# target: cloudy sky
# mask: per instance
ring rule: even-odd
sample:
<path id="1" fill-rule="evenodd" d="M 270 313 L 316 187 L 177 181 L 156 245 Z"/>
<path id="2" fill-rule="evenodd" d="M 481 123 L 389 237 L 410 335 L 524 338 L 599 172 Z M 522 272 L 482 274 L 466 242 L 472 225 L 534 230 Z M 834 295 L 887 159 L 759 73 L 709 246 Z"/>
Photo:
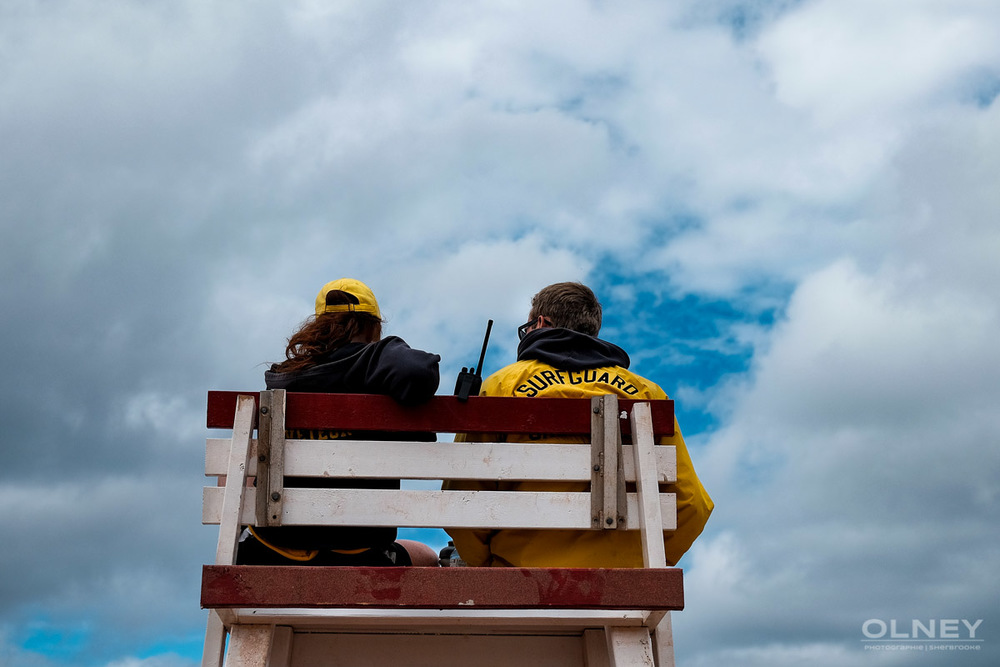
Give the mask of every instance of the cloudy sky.
<path id="1" fill-rule="evenodd" d="M 200 566 L 214 557 L 215 528 L 200 526 L 205 394 L 208 389 L 255 389 L 325 281 L 351 275 L 372 285 L 389 319 L 386 331 L 443 356 L 442 393 L 450 393 L 458 369 L 475 361 L 487 318 L 497 320 L 485 370 L 509 363 L 532 293 L 552 281 L 583 280 L 598 292 L 607 314 L 603 337 L 629 349 L 635 369 L 674 396 L 696 466 L 718 506 L 704 535 L 684 559 L 688 607 L 674 619 L 678 659 L 687 666 L 995 665 L 1000 654 L 1000 309 L 1000 6 L 993 0 L 731 0 L 490 2 L 55 0 L 0 4 L 0 299 L 4 369 L 0 488 L 0 664 L 12 667 L 187 667 L 199 660 L 205 615 L 198 607 Z M 908 630 L 912 621 L 981 620 L 972 652 L 871 650 L 872 619 Z"/>

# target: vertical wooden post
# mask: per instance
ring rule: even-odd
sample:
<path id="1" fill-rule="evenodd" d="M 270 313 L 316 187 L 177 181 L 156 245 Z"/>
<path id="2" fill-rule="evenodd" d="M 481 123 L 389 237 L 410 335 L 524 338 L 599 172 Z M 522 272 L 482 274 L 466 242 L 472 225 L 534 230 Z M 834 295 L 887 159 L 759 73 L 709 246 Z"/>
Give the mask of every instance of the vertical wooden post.
<path id="1" fill-rule="evenodd" d="M 592 410 L 591 421 L 592 473 L 591 477 L 592 527 L 607 530 L 624 527 L 625 501 L 624 468 L 621 458 L 621 433 L 618 415 L 618 396 L 613 394 L 592 397 L 591 404 Z"/>
<path id="2" fill-rule="evenodd" d="M 610 667 L 607 632 L 603 629 L 590 628 L 583 631 L 584 655 L 584 663 L 585 667 Z"/>
<path id="3" fill-rule="evenodd" d="M 237 399 L 237 404 L 227 472 L 227 478 L 220 520 L 220 533 L 217 547 L 216 564 L 223 565 L 231 565 L 235 563 L 236 550 L 241 528 L 241 515 L 243 494 L 246 487 L 247 472 L 253 428 L 256 420 L 255 397 L 248 395 L 240 395 Z"/>
<path id="4" fill-rule="evenodd" d="M 265 625 L 240 624 L 232 628 L 227 661 L 227 665 L 243 667 L 268 667 L 271 650 L 274 626 Z"/>
<path id="5" fill-rule="evenodd" d="M 268 519 L 269 473 L 271 462 L 271 427 L 272 415 L 271 406 L 274 392 L 267 390 L 259 393 L 259 410 L 257 436 L 257 463 L 255 485 L 256 502 L 255 507 L 255 526 L 269 526 Z"/>
<path id="6" fill-rule="evenodd" d="M 639 509 L 641 520 L 640 529 L 644 566 L 648 568 L 667 568 L 663 539 L 662 514 L 659 502 L 659 478 L 656 467 L 651 410 L 648 403 L 635 403 L 632 412 L 632 431 Z M 661 667 L 674 667 L 674 658 L 671 620 L 668 611 L 647 614 L 646 625 L 655 627 L 651 644 L 657 664 Z"/>
<path id="7" fill-rule="evenodd" d="M 281 526 L 284 490 L 283 486 L 284 476 L 285 425 L 286 391 L 282 389 L 271 390 L 272 397 L 270 409 L 271 415 L 269 428 L 270 432 L 270 462 L 268 474 L 267 517 L 267 526 Z"/>
<path id="8" fill-rule="evenodd" d="M 216 564 L 225 565 L 235 564 L 236 554 L 241 527 L 241 514 L 249 461 L 251 440 L 256 419 L 255 397 L 248 395 L 239 395 L 237 399 L 227 472 L 216 557 Z M 218 611 L 211 610 L 208 617 L 202 663 L 203 667 L 221 667 L 225 648 L 226 627 Z"/>
<path id="9" fill-rule="evenodd" d="M 271 650 L 269 660 L 268 667 L 290 667 L 291 663 L 292 645 L 294 635 L 293 628 L 289 626 L 275 626 L 273 632 Z"/>
<path id="10" fill-rule="evenodd" d="M 604 523 L 604 505 L 605 463 L 604 440 L 605 434 L 604 425 L 603 396 L 593 396 L 591 400 L 591 506 L 592 528 L 601 529 Z"/>
<path id="11" fill-rule="evenodd" d="M 672 633 L 672 622 L 669 612 L 662 612 L 662 616 L 657 623 L 655 628 L 651 634 L 653 641 L 652 648 L 657 667 L 675 667 L 674 649 L 674 645 Z"/>
<path id="12" fill-rule="evenodd" d="M 666 568 L 662 515 L 659 502 L 659 489 L 655 455 L 651 411 L 648 403 L 635 403 L 632 412 L 632 431 L 639 510 L 640 514 L 640 529 L 644 566 L 648 568 Z"/>
<path id="13" fill-rule="evenodd" d="M 607 637 L 610 659 L 612 667 L 635 667 L 642 666 L 655 667 L 651 640 L 647 627 L 628 627 L 612 626 L 607 629 Z"/>
<path id="14" fill-rule="evenodd" d="M 617 506 L 616 527 L 620 530 L 624 530 L 627 525 L 627 490 L 624 469 L 624 461 L 622 445 L 621 419 L 627 418 L 627 413 L 619 411 L 617 396 L 613 403 L 614 414 L 613 419 L 615 424 L 614 433 L 617 464 L 616 474 Z"/>
<path id="15" fill-rule="evenodd" d="M 619 489 L 619 469 L 623 467 L 620 460 L 621 446 L 621 436 L 618 415 L 618 396 L 614 394 L 609 394 L 601 397 L 603 401 L 603 418 L 604 436 L 603 440 L 605 480 L 603 505 L 604 509 L 604 518 L 602 528 L 608 530 L 617 529 L 619 516 L 619 492 L 625 489 Z"/>
<path id="16" fill-rule="evenodd" d="M 225 647 L 225 638 L 226 630 L 222 621 L 218 614 L 215 610 L 210 610 L 207 623 L 205 644 L 203 648 L 202 667 L 222 667 Z"/>

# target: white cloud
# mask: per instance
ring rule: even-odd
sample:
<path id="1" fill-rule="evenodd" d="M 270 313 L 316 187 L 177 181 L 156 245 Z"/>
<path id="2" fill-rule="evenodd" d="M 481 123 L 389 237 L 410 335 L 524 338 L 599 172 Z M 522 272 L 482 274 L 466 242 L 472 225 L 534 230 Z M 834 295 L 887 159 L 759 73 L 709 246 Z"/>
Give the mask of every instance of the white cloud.
<path id="1" fill-rule="evenodd" d="M 254 389 L 325 281 L 348 275 L 370 282 L 389 318 L 386 332 L 444 356 L 441 391 L 447 394 L 459 367 L 476 361 L 486 318 L 496 319 L 486 372 L 510 360 L 532 293 L 552 281 L 583 279 L 602 285 L 614 309 L 694 294 L 746 312 L 703 340 L 664 341 L 626 335 L 634 359 L 680 365 L 698 351 L 753 351 L 750 372 L 677 395 L 719 417 L 719 431 L 691 437 L 696 462 L 719 506 L 707 533 L 687 558 L 690 609 L 677 616 L 678 645 L 692 664 L 843 664 L 857 659 L 858 626 L 873 609 L 919 615 L 987 609 L 995 588 L 996 451 L 1000 258 L 1000 105 L 992 101 L 1000 70 L 997 9 L 988 1 L 668 3 L 635 0 L 622 3 L 298 2 L 276 6 L 62 2 L 6 7 L 0 24 L 3 160 L 0 267 L 8 393 L 0 407 L 11 443 L 0 483 L 15 566 L 0 581 L 1 619 L 20 619 L 26 604 L 104 620 L 116 637 L 149 636 L 166 622 L 201 631 L 195 579 L 178 570 L 211 554 L 212 529 L 198 529 L 202 405 L 206 389 Z M 109 599 L 129 589 L 141 593 L 133 607 Z M 719 25 L 715 15 L 747 18 L 751 26 Z M 864 654 L 866 664 L 890 664 L 896 657 Z M 754 318 L 770 310 L 781 315 L 777 327 Z M 142 614 L 140 596 L 159 601 Z"/>
<path id="2" fill-rule="evenodd" d="M 973 67 L 996 66 L 1000 51 L 1000 19 L 993 4 L 979 0 L 953 2 L 946 0 L 895 1 L 872 3 L 861 0 L 837 1 L 815 1 L 787 15 L 763 33 L 758 44 L 762 55 L 774 73 L 778 97 L 784 102 L 806 110 L 824 124 L 856 121 L 859 117 L 873 116 L 885 130 L 900 116 L 961 88 Z"/>
<path id="3" fill-rule="evenodd" d="M 199 662 L 182 658 L 174 654 L 164 654 L 143 659 L 128 657 L 108 663 L 105 667 L 193 667 Z"/>
<path id="4" fill-rule="evenodd" d="M 758 631 L 774 638 L 813 625 L 822 636 L 853 640 L 862 621 L 880 614 L 913 619 L 956 612 L 977 619 L 993 605 L 987 592 L 1000 583 L 996 575 L 970 564 L 989 563 L 997 554 L 991 530 L 1000 489 L 992 473 L 1000 463 L 995 445 L 1000 422 L 989 406 L 1000 400 L 1000 357 L 992 341 L 1000 327 L 995 302 L 944 289 L 913 289 L 910 275 L 887 270 L 867 276 L 850 262 L 837 263 L 803 281 L 790 301 L 786 319 L 775 328 L 769 347 L 757 356 L 750 379 L 731 390 L 725 427 L 711 437 L 700 457 L 702 476 L 719 506 L 712 521 L 721 534 L 698 544 L 690 556 L 695 564 L 688 579 L 691 599 L 697 601 L 697 617 L 689 620 L 695 634 L 732 636 L 730 646 L 751 646 L 754 606 L 770 609 L 767 623 L 783 631 Z"/>

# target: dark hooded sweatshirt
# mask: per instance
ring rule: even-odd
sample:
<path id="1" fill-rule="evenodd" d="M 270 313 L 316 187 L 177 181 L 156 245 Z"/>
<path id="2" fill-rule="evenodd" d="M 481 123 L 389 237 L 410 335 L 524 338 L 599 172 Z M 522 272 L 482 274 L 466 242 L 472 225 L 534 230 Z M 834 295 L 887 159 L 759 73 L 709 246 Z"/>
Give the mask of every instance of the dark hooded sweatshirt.
<path id="1" fill-rule="evenodd" d="M 564 371 L 575 371 L 614 366 L 629 369 L 630 359 L 627 353 L 620 347 L 604 340 L 565 328 L 541 328 L 528 333 L 518 345 L 517 361 L 532 360 L 547 364 Z"/>
<path id="2" fill-rule="evenodd" d="M 302 371 L 287 373 L 265 371 L 266 389 L 284 389 L 290 392 L 341 393 L 363 393 L 388 395 L 404 405 L 416 405 L 429 400 L 438 389 L 440 356 L 411 348 L 400 337 L 390 336 L 371 344 L 350 343 L 329 353 L 316 365 Z M 330 549 L 349 550 L 388 545 L 396 539 L 396 528 L 338 527 L 289 526 L 254 529 L 262 538 L 275 545 L 293 549 Z M 434 441 L 434 434 L 389 433 L 374 431 L 317 434 L 288 431 L 286 437 L 307 439 L 314 437 L 380 440 L 411 440 Z M 324 486 L 330 488 L 399 488 L 399 480 L 345 479 L 318 479 L 302 480 L 287 477 L 286 486 Z"/>

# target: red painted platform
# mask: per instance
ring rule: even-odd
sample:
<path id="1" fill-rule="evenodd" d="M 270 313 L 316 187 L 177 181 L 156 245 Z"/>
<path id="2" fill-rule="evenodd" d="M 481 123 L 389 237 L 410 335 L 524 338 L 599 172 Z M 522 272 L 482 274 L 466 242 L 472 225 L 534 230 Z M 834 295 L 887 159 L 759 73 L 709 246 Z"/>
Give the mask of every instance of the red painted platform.
<path id="1" fill-rule="evenodd" d="M 647 569 L 400 567 L 207 566 L 203 568 L 201 604 L 203 608 L 383 608 L 406 609 L 637 609 L 675 612 L 684 608 L 682 569 L 675 568 Z"/>

